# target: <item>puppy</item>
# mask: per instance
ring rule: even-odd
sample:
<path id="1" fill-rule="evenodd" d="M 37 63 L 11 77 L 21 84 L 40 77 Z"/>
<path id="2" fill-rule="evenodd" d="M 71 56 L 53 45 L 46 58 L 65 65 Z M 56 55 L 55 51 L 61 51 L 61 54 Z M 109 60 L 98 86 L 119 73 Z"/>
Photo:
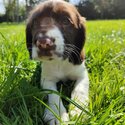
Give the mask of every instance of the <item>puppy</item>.
<path id="1" fill-rule="evenodd" d="M 43 89 L 47 89 L 57 91 L 57 88 L 56 83 L 61 80 L 67 80 L 65 79 L 75 80 L 76 82 L 73 90 L 71 93 L 71 99 L 75 100 L 78 104 L 85 105 L 87 105 L 88 97 L 89 83 L 88 74 L 85 65 L 84 54 L 85 56 L 83 49 L 85 42 L 86 31 L 85 24 L 85 18 L 81 17 L 76 8 L 72 5 L 64 1 L 60 0 L 47 0 L 39 5 L 34 9 L 32 11 L 29 16 L 27 23 L 26 30 L 26 42 L 30 57 L 36 60 L 42 61 L 42 62 L 41 85 Z M 58 95 L 53 93 L 48 95 L 48 104 L 54 112 L 60 116 L 62 121 L 68 121 L 69 117 L 67 112 L 64 106 L 62 101 Z M 49 123 L 49 125 L 59 125 L 60 123 L 56 117 L 47 109 L 45 109 L 44 116 L 44 121 Z M 73 116 L 80 113 L 82 111 L 76 107 L 73 108 L 70 112 Z"/>

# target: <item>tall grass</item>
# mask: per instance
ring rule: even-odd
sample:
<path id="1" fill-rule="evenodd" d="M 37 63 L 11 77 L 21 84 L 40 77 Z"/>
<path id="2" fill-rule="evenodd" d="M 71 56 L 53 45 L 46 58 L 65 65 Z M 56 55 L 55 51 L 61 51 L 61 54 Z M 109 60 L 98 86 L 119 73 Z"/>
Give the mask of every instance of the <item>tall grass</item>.
<path id="1" fill-rule="evenodd" d="M 125 27 L 125 20 L 112 20 L 110 21 L 91 21 L 87 22 L 87 39 L 85 49 L 86 47 L 86 65 L 88 69 L 89 73 L 90 83 L 90 94 L 89 113 L 93 115 L 87 115 L 88 118 L 83 122 L 82 121 L 84 115 L 80 116 L 80 119 L 77 117 L 71 119 L 70 123 L 80 125 L 125 125 Z M 40 71 L 39 62 L 36 62 L 29 60 L 28 53 L 26 49 L 25 40 L 25 28 L 23 24 L 16 25 L 10 24 L 11 25 L 4 24 L 0 24 L 0 78 L 0 123 L 3 125 L 44 125 L 42 118 L 43 117 L 44 107 L 38 99 L 42 100 L 46 97 L 46 92 L 41 91 L 39 84 Z"/>

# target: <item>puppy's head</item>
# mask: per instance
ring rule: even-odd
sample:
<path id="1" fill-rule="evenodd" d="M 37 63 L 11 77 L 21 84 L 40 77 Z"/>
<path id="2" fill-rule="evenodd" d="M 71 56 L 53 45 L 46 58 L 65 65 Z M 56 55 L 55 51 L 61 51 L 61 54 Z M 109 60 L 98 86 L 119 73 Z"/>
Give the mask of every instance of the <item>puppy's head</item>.
<path id="1" fill-rule="evenodd" d="M 80 16 L 80 15 L 74 6 L 64 1 L 60 0 L 49 0 L 39 5 L 31 12 L 27 22 L 26 31 L 26 39 L 27 47 L 29 51 L 30 55 L 31 58 L 40 60 L 44 61 L 45 60 L 52 60 L 58 58 L 67 59 L 74 64 L 79 64 L 82 62 L 83 56 L 82 50 L 85 42 L 85 29 L 84 22 L 85 22 L 84 18 Z"/>

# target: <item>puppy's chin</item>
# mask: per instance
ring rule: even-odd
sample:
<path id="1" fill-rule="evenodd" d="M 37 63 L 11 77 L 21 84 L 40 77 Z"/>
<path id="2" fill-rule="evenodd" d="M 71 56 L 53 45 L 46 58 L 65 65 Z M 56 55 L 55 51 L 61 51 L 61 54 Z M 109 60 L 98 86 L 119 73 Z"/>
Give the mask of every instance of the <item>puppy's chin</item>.
<path id="1" fill-rule="evenodd" d="M 51 51 L 39 52 L 41 51 L 37 52 L 39 51 L 34 51 L 34 50 L 33 48 L 32 59 L 40 61 L 49 61 L 56 60 L 60 59 L 58 60 L 63 59 L 63 53 L 61 52 Z"/>

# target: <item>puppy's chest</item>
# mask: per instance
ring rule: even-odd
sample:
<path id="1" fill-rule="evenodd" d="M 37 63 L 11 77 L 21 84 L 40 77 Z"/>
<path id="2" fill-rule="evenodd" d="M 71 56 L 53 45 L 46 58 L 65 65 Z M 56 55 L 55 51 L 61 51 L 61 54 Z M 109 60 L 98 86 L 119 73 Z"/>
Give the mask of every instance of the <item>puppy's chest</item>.
<path id="1" fill-rule="evenodd" d="M 42 77 L 50 79 L 54 79 L 58 81 L 59 80 L 65 80 L 67 79 L 76 80 L 76 77 L 78 77 L 78 73 L 80 73 L 79 69 L 80 70 L 79 66 L 76 66 L 71 63 L 70 63 L 66 60 L 64 61 L 56 61 L 48 62 L 44 62 L 42 68 Z"/>

